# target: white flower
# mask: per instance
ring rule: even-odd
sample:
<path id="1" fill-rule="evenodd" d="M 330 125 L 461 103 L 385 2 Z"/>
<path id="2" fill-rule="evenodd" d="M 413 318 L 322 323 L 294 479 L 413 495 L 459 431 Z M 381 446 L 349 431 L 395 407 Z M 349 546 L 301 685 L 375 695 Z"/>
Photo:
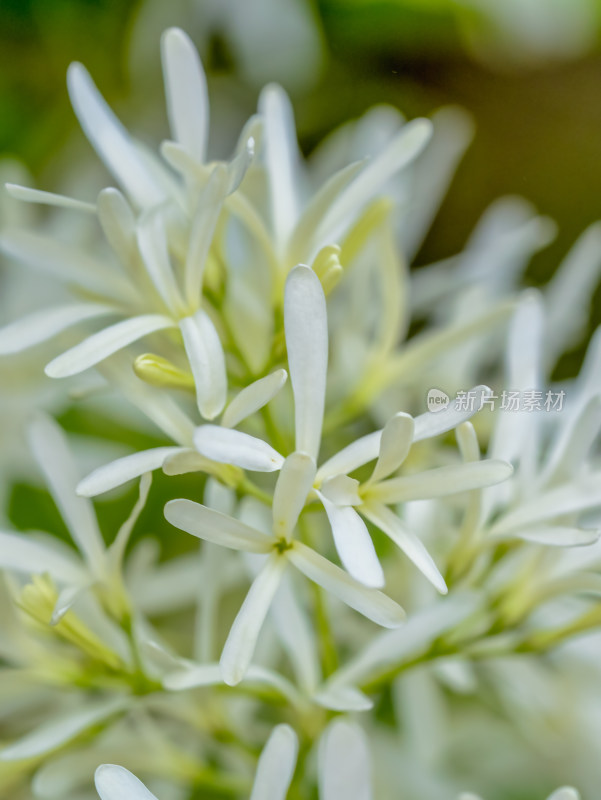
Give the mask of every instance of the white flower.
<path id="1" fill-rule="evenodd" d="M 422 543 L 386 505 L 412 500 L 448 495 L 503 481 L 511 474 L 511 466 L 501 461 L 444 467 L 419 475 L 387 480 L 403 463 L 413 442 L 442 433 L 455 427 L 477 410 L 478 405 L 464 413 L 452 407 L 439 415 L 427 414 L 415 421 L 407 414 L 396 414 L 385 427 L 354 442 L 316 469 L 320 445 L 325 400 L 328 348 L 326 300 L 319 279 L 307 266 L 299 265 L 291 271 L 286 282 L 284 315 L 288 360 L 295 405 L 295 452 L 286 459 L 263 441 L 244 433 L 206 425 L 198 428 L 194 435 L 194 443 L 201 454 L 212 460 L 235 465 L 248 470 L 265 471 L 286 470 L 278 481 L 274 498 L 274 533 L 288 534 L 298 515 L 289 499 L 294 490 L 288 485 L 296 481 L 296 505 L 314 497 L 322 502 L 329 519 L 340 558 L 351 575 L 368 586 L 383 586 L 384 578 L 366 527 L 359 513 L 386 533 L 442 592 L 446 591 L 445 583 Z M 375 459 L 376 464 L 370 478 L 362 485 L 347 474 Z M 301 475 L 291 461 L 297 465 L 302 454 L 307 465 Z M 480 388 L 477 393 L 480 397 L 487 390 Z"/>
<path id="2" fill-rule="evenodd" d="M 171 524 L 197 537 L 231 549 L 267 555 L 268 557 L 253 583 L 231 629 L 220 660 L 223 680 L 232 686 L 241 680 L 251 660 L 260 631 L 272 600 L 280 584 L 287 566 L 292 565 L 310 579 L 368 618 L 385 627 L 394 627 L 402 622 L 404 615 L 400 606 L 377 590 L 363 585 L 313 550 L 291 536 L 308 491 L 314 470 L 312 459 L 304 453 L 294 453 L 287 461 L 279 476 L 274 502 L 274 534 L 268 535 L 229 516 L 189 500 L 172 500 L 165 506 L 165 516 Z"/>
<path id="3" fill-rule="evenodd" d="M 599 530 L 579 527 L 576 523 L 584 513 L 600 506 L 601 473 L 587 462 L 590 449 L 601 427 L 601 385 L 596 368 L 584 370 L 581 386 L 572 386 L 571 408 L 567 403 L 565 411 L 544 411 L 544 369 L 543 346 L 548 325 L 545 319 L 543 303 L 537 294 L 526 294 L 517 309 L 509 331 L 506 384 L 517 392 L 538 391 L 543 397 L 538 411 L 499 411 L 490 446 L 491 455 L 516 463 L 515 477 L 502 488 L 484 490 L 483 505 L 478 524 L 488 527 L 488 541 L 515 537 L 536 543 L 559 546 L 591 544 L 599 538 Z M 591 346 L 591 360 L 596 361 L 595 340 Z M 544 429 L 545 422 L 550 422 L 550 434 Z"/>
<path id="4" fill-rule="evenodd" d="M 414 314 L 432 316 L 448 333 L 448 326 L 480 318 L 484 306 L 489 316 L 507 298 L 518 290 L 520 277 L 532 256 L 552 241 L 557 229 L 550 219 L 537 215 L 531 205 L 520 198 L 509 197 L 495 201 L 482 216 L 462 253 L 417 271 L 411 278 L 411 306 Z M 601 226 L 595 222 L 583 232 L 564 258 L 550 281 L 539 289 L 545 306 L 546 328 L 541 347 L 542 367 L 549 373 L 560 356 L 581 340 L 589 314 L 590 297 L 601 276 L 601 259 L 600 254 Z M 473 336 L 455 351 L 451 369 L 443 358 L 424 374 L 420 388 L 443 384 L 447 392 L 467 387 L 491 356 L 491 351 L 498 352 L 503 345 L 503 337 Z"/>
<path id="5" fill-rule="evenodd" d="M 64 387 L 60 387 L 43 374 L 43 365 L 53 353 L 48 347 L 41 352 L 11 354 L 11 347 L 4 351 L 0 340 L 0 384 L 6 389 L 0 393 L 0 440 L 2 444 L 0 455 L 0 518 L 3 522 L 8 511 L 6 507 L 12 483 L 27 476 L 31 468 L 31 459 L 25 443 L 23 432 L 31 415 L 42 406 L 53 413 L 59 413 L 65 406 Z M 0 318 L 5 321 L 15 319 L 35 306 L 64 300 L 62 289 L 49 278 L 33 282 L 22 270 L 14 269 L 3 256 L 0 260 Z M 4 232 L 23 224 L 42 223 L 32 208 L 16 202 L 5 192 L 0 190 L 0 229 Z M 22 165 L 11 160 L 0 159 L 0 186 L 7 180 L 28 182 L 30 177 Z M 52 219 L 44 226 L 56 233 L 56 220 Z"/>

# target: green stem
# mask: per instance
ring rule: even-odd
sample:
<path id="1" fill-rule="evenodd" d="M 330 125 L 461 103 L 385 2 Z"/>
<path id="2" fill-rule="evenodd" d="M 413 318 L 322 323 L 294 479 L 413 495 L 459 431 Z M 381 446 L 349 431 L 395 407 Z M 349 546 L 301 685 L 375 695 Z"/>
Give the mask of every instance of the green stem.
<path id="1" fill-rule="evenodd" d="M 332 628 L 326 606 L 324 590 L 317 584 L 312 584 L 315 607 L 315 614 L 321 654 L 322 669 L 325 678 L 332 674 L 338 669 L 339 663 L 338 653 Z M 299 520 L 299 526 L 302 533 L 302 538 L 311 546 L 316 546 L 304 513 Z"/>

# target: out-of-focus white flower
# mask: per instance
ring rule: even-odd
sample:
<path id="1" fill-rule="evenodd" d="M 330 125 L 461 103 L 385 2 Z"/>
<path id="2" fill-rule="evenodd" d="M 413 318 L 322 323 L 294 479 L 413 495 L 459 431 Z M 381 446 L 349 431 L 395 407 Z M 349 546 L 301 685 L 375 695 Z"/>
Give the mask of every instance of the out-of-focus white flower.
<path id="1" fill-rule="evenodd" d="M 561 787 L 548 796 L 547 800 L 580 800 L 580 795 L 574 788 L 568 787 Z M 482 800 L 481 796 L 470 793 L 463 793 L 459 795 L 458 800 Z"/>
<path id="2" fill-rule="evenodd" d="M 32 452 L 43 473 L 52 495 L 81 554 L 81 562 L 52 546 L 48 538 L 44 544 L 21 534 L 1 532 L 0 565 L 4 568 L 26 575 L 49 574 L 61 587 L 51 618 L 52 624 L 56 624 L 67 612 L 81 592 L 96 586 L 107 605 L 118 618 L 129 611 L 121 580 L 122 561 L 129 537 L 145 504 L 151 482 L 147 478 L 141 483 L 139 500 L 109 549 L 105 547 L 91 502 L 76 495 L 77 473 L 66 444 L 65 438 L 59 426 L 49 418 L 40 416 L 30 425 L 29 436 Z"/>
<path id="3" fill-rule="evenodd" d="M 25 477 L 31 466 L 30 456 L 24 437 L 23 432 L 31 414 L 41 406 L 57 414 L 66 404 L 65 393 L 43 374 L 43 365 L 52 353 L 48 349 L 35 353 L 23 353 L 7 356 L 0 345 L 0 385 L 4 388 L 0 393 L 0 439 L 2 443 L 0 454 L 0 519 L 4 519 L 8 492 L 12 483 Z M 35 306 L 50 301 L 60 302 L 63 298 L 62 290 L 49 277 L 33 282 L 19 270 L 15 270 L 6 259 L 2 258 L 0 265 L 0 317 L 3 321 L 15 319 Z M 31 207 L 16 202 L 2 190 L 0 194 L 0 231 L 6 232 L 18 226 L 31 225 L 37 221 L 37 215 L 33 214 Z M 0 165 L 0 187 L 7 181 L 30 182 L 31 178 L 23 166 L 11 160 L 1 160 Z M 53 219 L 48 226 L 55 232 L 57 222 Z"/>
<path id="4" fill-rule="evenodd" d="M 320 800 L 372 800 L 371 769 L 367 740 L 361 728 L 355 723 L 340 718 L 335 720 L 326 728 L 319 742 L 318 784 Z M 298 738 L 289 725 L 278 725 L 271 734 L 260 756 L 249 800 L 285 800 L 295 771 L 298 749 Z M 96 787 L 101 800 L 158 800 L 131 772 L 122 767 L 110 764 L 98 766 L 95 777 Z"/>
<path id="5" fill-rule="evenodd" d="M 197 44 L 204 59 L 212 40 L 216 37 L 224 42 L 232 59 L 232 70 L 245 82 L 260 87 L 269 81 L 277 81 L 290 90 L 302 90 L 311 87 L 319 77 L 326 57 L 319 18 L 313 7 L 305 0 L 260 0 L 251 6 L 241 0 L 218 0 L 200 1 L 173 0 L 168 10 L 160 0 L 146 0 L 139 9 L 135 22 L 129 54 L 132 72 L 139 83 L 156 77 L 154 43 L 166 27 L 176 24 L 188 32 Z"/>
<path id="6" fill-rule="evenodd" d="M 372 767 L 367 737 L 359 725 L 344 718 L 338 718 L 329 724 L 320 738 L 318 749 L 318 787 L 320 800 L 371 800 L 374 796 L 372 780 Z M 249 800 L 285 800 L 294 775 L 298 749 L 297 736 L 289 725 L 278 725 L 273 731 L 260 756 L 254 781 Z M 101 800 L 158 800 L 137 777 L 122 767 L 111 764 L 105 764 L 98 767 L 95 777 L 96 787 Z M 548 796 L 547 800 L 580 800 L 580 796 L 574 788 L 562 787 Z M 461 793 L 457 800 L 480 800 L 479 796 L 469 793 Z"/>
<path id="7" fill-rule="evenodd" d="M 296 735 L 290 726 L 281 724 L 274 729 L 260 756 L 250 798 L 254 800 L 285 800 L 286 795 L 293 775 L 297 757 L 298 743 Z M 101 800 L 158 800 L 141 781 L 125 768 L 111 764 L 104 764 L 97 768 L 95 775 L 95 784 Z"/>
<path id="8" fill-rule="evenodd" d="M 582 525 L 579 521 L 600 505 L 601 474 L 588 454 L 601 428 L 601 401 L 599 397 L 598 336 L 591 343 L 589 356 L 580 379 L 566 389 L 570 399 L 561 411 L 545 410 L 544 343 L 547 328 L 542 300 L 535 292 L 523 297 L 515 312 L 510 328 L 507 351 L 507 386 L 524 396 L 529 392 L 539 398 L 538 407 L 531 410 L 498 410 L 488 455 L 512 462 L 517 469 L 504 488 L 493 487 L 474 492 L 459 542 L 452 557 L 453 569 L 465 570 L 480 547 L 489 548 L 511 539 L 559 548 L 590 545 L 599 539 L 599 528 Z M 533 561 L 531 580 L 525 578 L 523 601 L 529 608 L 539 590 L 545 595 L 544 585 L 549 575 L 549 564 L 541 572 Z M 458 438 L 465 459 L 469 462 L 480 459 L 479 450 L 473 429 L 464 426 L 458 430 Z M 506 577 L 513 586 L 515 579 L 510 570 Z"/>
<path id="9" fill-rule="evenodd" d="M 551 3 L 540 0 L 510 0 L 499 4 L 491 0 L 460 0 L 468 12 L 460 17 L 468 43 L 474 53 L 479 59 L 498 67 L 519 66 L 535 66 L 550 61 L 575 58 L 584 54 L 594 45 L 599 16 L 596 4 L 591 0 L 555 0 Z"/>

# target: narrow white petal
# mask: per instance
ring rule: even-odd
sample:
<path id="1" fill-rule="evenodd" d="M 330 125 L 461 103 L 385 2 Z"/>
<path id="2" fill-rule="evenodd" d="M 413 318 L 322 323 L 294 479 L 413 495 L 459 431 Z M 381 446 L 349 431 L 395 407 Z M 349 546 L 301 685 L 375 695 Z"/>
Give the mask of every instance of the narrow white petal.
<path id="1" fill-rule="evenodd" d="M 145 336 L 174 325 L 173 321 L 168 317 L 157 314 L 148 314 L 123 320 L 92 335 L 54 359 L 46 366 L 45 371 L 48 376 L 54 378 L 63 378 L 77 374 L 97 364 L 122 349 Z"/>
<path id="2" fill-rule="evenodd" d="M 575 514 L 601 506 L 601 473 L 597 472 L 584 476 L 576 481 L 546 492 L 521 505 L 503 516 L 491 528 L 491 535 L 507 533 L 528 525 L 534 525 L 565 514 Z"/>
<path id="3" fill-rule="evenodd" d="M 8 324 L 0 329 L 0 355 L 5 355 L 20 352 L 37 344 L 47 340 L 77 323 L 93 318 L 116 313 L 116 309 L 110 306 L 96 303 L 81 304 L 61 306 L 49 309 L 45 308 Z"/>
<path id="4" fill-rule="evenodd" d="M 321 494 L 337 506 L 351 506 L 360 505 L 363 501 L 359 493 L 359 489 L 360 485 L 358 481 L 345 475 L 337 475 L 324 481 L 321 487 Z"/>
<path id="5" fill-rule="evenodd" d="M 165 507 L 165 517 L 170 524 L 199 538 L 233 549 L 259 553 L 268 553 L 273 547 L 273 542 L 271 538 L 234 518 L 202 505 L 186 499 L 176 499 L 168 502 Z"/>
<path id="6" fill-rule="evenodd" d="M 324 733 L 320 742 L 319 757 L 320 766 L 319 773 L 319 790 L 320 800 L 372 800 L 370 760 L 366 737 L 361 728 L 356 723 L 343 719 L 335 719 L 328 727 Z"/>
<path id="7" fill-rule="evenodd" d="M 185 281 L 185 292 L 188 303 L 195 309 L 201 304 L 203 278 L 207 259 L 228 187 L 228 175 L 226 167 L 219 163 L 212 171 L 209 179 L 199 198 L 195 215 L 192 224 L 184 269 Z"/>
<path id="8" fill-rule="evenodd" d="M 317 460 L 322 430 L 328 356 L 328 338 L 326 301 L 320 281 L 311 268 L 301 265 L 291 271 L 286 281 L 284 307 L 284 319 L 289 368 L 295 404 L 296 449 L 307 453 Z"/>
<path id="9" fill-rule="evenodd" d="M 57 581 L 63 583 L 81 583 L 85 578 L 86 574 L 80 564 L 76 560 L 26 535 L 0 531 L 0 568 L 14 571 L 25 575 L 49 573 Z"/>
<path id="10" fill-rule="evenodd" d="M 529 542 L 548 546 L 561 547 L 588 546 L 598 541 L 601 533 L 598 529 L 585 529 L 558 525 L 556 526 L 550 525 L 548 526 L 541 526 L 520 528 L 513 532 L 506 534 L 505 538 L 518 538 Z"/>
<path id="11" fill-rule="evenodd" d="M 317 473 L 317 481 L 321 483 L 333 477 L 350 473 L 361 466 L 377 458 L 379 453 L 382 434 L 382 430 L 378 430 L 356 440 L 322 464 Z"/>
<path id="12" fill-rule="evenodd" d="M 585 463 L 588 454 L 601 428 L 601 395 L 594 395 L 564 426 L 549 456 L 543 473 L 540 479 L 540 485 L 545 486 L 559 483 L 563 480 L 567 480 L 577 473 L 581 465 Z"/>
<path id="13" fill-rule="evenodd" d="M 314 700 L 323 707 L 332 710 L 346 712 L 366 711 L 373 708 L 373 701 L 359 690 L 351 686 L 333 685 L 328 685 L 314 695 Z"/>
<path id="14" fill-rule="evenodd" d="M 554 792 L 549 796 L 547 800 L 580 800 L 580 796 L 579 792 L 575 789 L 571 787 L 561 787 Z"/>
<path id="15" fill-rule="evenodd" d="M 599 393 L 600 387 L 599 375 L 601 374 L 601 325 L 594 332 L 588 345 L 583 363 L 577 380 L 578 392 L 584 402 L 593 395 Z"/>
<path id="16" fill-rule="evenodd" d="M 238 501 L 235 490 L 213 478 L 209 477 L 206 483 L 203 497 L 205 505 L 226 514 L 233 515 L 235 509 Z"/>
<path id="17" fill-rule="evenodd" d="M 102 764 L 95 771 L 95 786 L 101 800 L 158 800 L 135 775 L 123 767 L 111 764 Z"/>
<path id="18" fill-rule="evenodd" d="M 132 369 L 131 359 L 121 352 L 99 365 L 97 369 L 108 382 L 117 386 L 127 401 L 143 412 L 168 438 L 187 448 L 191 447 L 194 424 L 172 397 L 160 392 L 137 377 Z"/>
<path id="19" fill-rule="evenodd" d="M 422 542 L 414 533 L 407 529 L 401 520 L 389 508 L 371 503 L 361 507 L 361 513 L 371 522 L 392 539 L 395 543 L 435 587 L 442 595 L 448 592 L 446 584 L 435 563 Z"/>
<path id="20" fill-rule="evenodd" d="M 222 685 L 223 681 L 220 664 L 216 663 L 197 664 L 193 662 L 183 662 L 177 670 L 168 674 L 163 680 L 164 687 L 173 691 L 183 691 L 193 688 Z M 245 685 L 267 686 L 279 692 L 285 699 L 294 704 L 298 704 L 300 699 L 299 693 L 291 683 L 277 672 L 255 665 L 251 665 L 246 672 L 244 678 Z"/>
<path id="21" fill-rule="evenodd" d="M 263 440 L 240 431 L 215 425 L 202 425 L 195 430 L 194 437 L 194 444 L 200 454 L 207 458 L 221 463 L 230 464 L 252 471 L 271 472 L 280 469 L 285 459 Z"/>
<path id="22" fill-rule="evenodd" d="M 88 499 L 76 496 L 75 491 L 78 481 L 77 469 L 69 451 L 65 434 L 58 424 L 50 418 L 40 415 L 31 424 L 28 431 L 28 438 L 32 452 L 43 473 L 48 486 L 74 541 L 84 556 L 88 565 L 92 571 L 101 570 L 105 556 L 105 548 L 92 504 Z"/>
<path id="23" fill-rule="evenodd" d="M 405 615 L 403 609 L 395 602 L 379 591 L 362 585 L 341 569 L 302 543 L 295 540 L 291 549 L 287 551 L 288 558 L 301 572 L 355 610 L 383 627 L 394 628 L 403 622 Z"/>
<path id="24" fill-rule="evenodd" d="M 559 356 L 578 342 L 584 333 L 589 314 L 591 297 L 598 283 L 601 266 L 601 224 L 597 221 L 583 232 L 560 265 L 545 289 L 546 324 L 544 348 L 548 365 L 553 365 Z M 570 313 L 566 313 L 566 309 L 570 309 Z"/>
<path id="25" fill-rule="evenodd" d="M 138 246 L 148 274 L 157 291 L 171 313 L 177 315 L 184 307 L 183 300 L 177 284 L 170 260 L 164 222 L 160 212 L 155 210 L 145 213 L 138 222 L 137 235 Z"/>
<path id="26" fill-rule="evenodd" d="M 127 563 L 127 575 L 134 607 L 148 617 L 177 613 L 192 607 L 197 600 L 201 576 L 197 561 L 189 559 L 189 555 L 173 558 L 157 566 L 156 562 L 159 546 L 156 539 L 147 538 L 134 547 Z M 231 573 L 223 578 L 224 584 L 231 584 Z"/>
<path id="27" fill-rule="evenodd" d="M 106 238 L 122 264 L 127 267 L 133 264 L 137 256 L 137 251 L 135 219 L 132 209 L 121 192 L 111 186 L 102 190 L 98 195 L 97 204 L 98 218 Z"/>
<path id="28" fill-rule="evenodd" d="M 150 471 L 142 475 L 140 480 L 138 497 L 130 513 L 121 526 L 109 548 L 108 553 L 111 565 L 118 571 L 122 571 L 122 564 L 125 551 L 133 530 L 141 514 L 145 507 L 152 482 L 152 475 Z"/>
<path id="29" fill-rule="evenodd" d="M 40 272 L 48 273 L 62 282 L 80 287 L 95 294 L 122 302 L 124 298 L 129 301 L 135 298 L 133 286 L 123 275 L 113 269 L 111 265 L 95 259 L 83 250 L 69 246 L 53 238 L 20 230 L 2 232 L 0 244 L 3 253 L 10 258 L 13 258 Z"/>
<path id="30" fill-rule="evenodd" d="M 313 237 L 325 215 L 330 207 L 363 167 L 365 162 L 355 162 L 340 170 L 327 181 L 312 198 L 295 227 L 287 249 L 287 256 L 291 263 L 310 259 L 314 255 L 315 247 Z"/>
<path id="31" fill-rule="evenodd" d="M 59 593 L 50 621 L 50 625 L 56 625 L 70 609 L 77 599 L 88 587 L 84 586 L 75 586 L 71 585 L 63 588 Z"/>
<path id="32" fill-rule="evenodd" d="M 465 462 L 476 462 L 480 460 L 480 449 L 476 432 L 472 423 L 468 421 L 460 424 L 455 431 L 456 440 L 462 457 Z"/>
<path id="33" fill-rule="evenodd" d="M 98 91 L 87 71 L 81 64 L 72 63 L 68 69 L 67 80 L 70 98 L 75 112 L 87 137 L 108 169 L 121 184 L 137 205 L 142 208 L 158 204 L 164 200 L 164 194 L 143 162 L 136 147 L 125 129 L 110 109 Z"/>
<path id="34" fill-rule="evenodd" d="M 498 484 L 512 476 L 513 468 L 509 463 L 494 459 L 445 466 L 407 476 L 385 480 L 366 489 L 365 496 L 386 504 L 396 503 L 440 497 Z"/>
<path id="35" fill-rule="evenodd" d="M 36 728 L 33 732 L 5 747 L 0 749 L 0 761 L 18 761 L 38 757 L 57 749 L 86 730 L 108 718 L 125 707 L 126 703 L 121 700 L 110 700 L 88 707 L 53 720 Z"/>
<path id="36" fill-rule="evenodd" d="M 515 390 L 538 389 L 541 382 L 541 364 L 544 328 L 544 310 L 541 296 L 534 290 L 529 290 L 522 295 L 510 324 L 507 349 L 507 365 L 508 387 Z"/>
<path id="37" fill-rule="evenodd" d="M 209 126 L 209 107 L 206 77 L 196 49 L 187 35 L 181 29 L 171 28 L 162 35 L 161 47 L 168 114 L 173 138 L 182 145 L 200 164 L 205 160 Z"/>
<path id="38" fill-rule="evenodd" d="M 298 739 L 293 729 L 289 725 L 281 724 L 274 728 L 262 752 L 259 760 L 251 794 L 250 800 L 285 800 L 295 769 L 298 750 Z"/>
<path id="39" fill-rule="evenodd" d="M 234 156 L 227 165 L 228 181 L 227 190 L 227 194 L 230 195 L 238 189 L 244 178 L 255 156 L 258 144 L 263 139 L 263 119 L 258 115 L 253 115 L 246 123 L 240 135 Z"/>
<path id="40" fill-rule="evenodd" d="M 219 664 L 215 663 L 208 663 L 206 664 L 192 664 L 188 665 L 183 669 L 179 669 L 173 672 L 168 673 L 163 680 L 163 686 L 167 689 L 173 691 L 184 691 L 193 688 L 221 685 L 223 683 Z"/>
<path id="41" fill-rule="evenodd" d="M 391 418 L 385 426 L 382 432 L 378 459 L 369 482 L 379 481 L 396 471 L 406 459 L 412 443 L 415 425 L 412 417 L 408 414 L 401 412 Z"/>
<path id="42" fill-rule="evenodd" d="M 209 176 L 209 169 L 208 165 L 198 163 L 187 151 L 183 146 L 173 141 L 165 140 L 160 145 L 160 154 L 170 167 L 181 175 L 186 180 L 193 177 L 198 186 L 204 186 Z"/>
<path id="43" fill-rule="evenodd" d="M 278 588 L 287 565 L 287 559 L 275 551 L 268 559 L 254 581 L 233 624 L 226 641 L 220 660 L 222 676 L 225 683 L 232 686 L 237 684 L 242 680 L 252 658 L 258 637 L 273 598 Z"/>
<path id="44" fill-rule="evenodd" d="M 416 119 L 406 125 L 401 130 L 391 141 L 363 170 L 331 206 L 319 227 L 316 237 L 318 244 L 337 240 L 340 236 L 356 218 L 360 211 L 395 173 L 411 163 L 424 147 L 431 136 L 432 126 L 428 119 Z"/>
<path id="45" fill-rule="evenodd" d="M 435 359 L 441 359 L 444 353 L 449 360 L 455 358 L 453 351 L 492 333 L 496 329 L 501 329 L 514 309 L 515 301 L 513 296 L 493 304 L 492 299 L 484 312 L 477 311 L 471 314 L 462 314 L 456 321 L 430 329 L 413 337 L 399 352 L 391 354 L 386 369 L 385 384 L 390 386 L 397 382 L 413 382 L 417 372 L 423 371 Z M 467 415 L 463 415 L 461 421 L 468 419 L 479 410 L 478 404 Z"/>
<path id="46" fill-rule="evenodd" d="M 474 401 L 473 407 L 464 410 L 456 400 L 446 409 L 437 413 L 427 412 L 414 418 L 413 442 L 419 441 L 446 433 L 472 417 L 479 409 L 483 398 L 489 396 L 493 391 L 487 386 L 478 386 L 471 390 Z M 344 448 L 327 461 L 322 464 L 317 473 L 317 481 L 323 481 L 338 474 L 347 474 L 379 457 L 383 430 L 378 430 L 364 436 Z"/>
<path id="47" fill-rule="evenodd" d="M 131 746 L 102 747 L 102 756 L 98 750 L 89 748 L 83 748 L 74 742 L 74 746 L 63 753 L 58 753 L 37 766 L 31 781 L 31 795 L 38 800 L 63 800 L 67 798 L 71 800 L 98 800 L 98 793 L 91 794 L 85 791 L 82 787 L 89 787 L 91 778 L 98 766 L 99 761 L 106 760 L 123 760 L 131 758 L 134 750 Z"/>
<path id="48" fill-rule="evenodd" d="M 316 632 L 312 620 L 297 594 L 290 574 L 286 574 L 283 578 L 271 608 L 271 615 L 277 633 L 286 652 L 300 688 L 306 693 L 313 693 L 320 680 L 320 670 Z"/>
<path id="49" fill-rule="evenodd" d="M 536 290 L 528 290 L 520 298 L 509 327 L 506 360 L 507 386 L 511 391 L 542 390 L 542 365 L 543 337 L 545 330 L 542 299 Z M 523 411 L 514 411 L 509 413 L 503 412 L 498 416 L 489 447 L 489 454 L 497 458 L 513 461 L 518 459 L 520 463 L 520 470 L 526 481 L 536 467 L 538 448 L 538 432 L 540 425 L 540 415 L 530 413 Z"/>
<path id="50" fill-rule="evenodd" d="M 216 639 L 219 628 L 218 609 L 222 597 L 232 583 L 238 581 L 241 564 L 233 564 L 225 549 L 211 543 L 203 542 L 201 552 L 201 567 L 196 594 L 196 604 L 193 637 L 193 656 L 202 662 L 212 661 L 216 654 Z M 225 497 L 216 497 L 217 492 L 206 490 L 211 486 L 221 486 L 216 480 L 208 479 L 205 489 L 204 499 L 207 506 L 228 515 L 233 515 L 237 499 L 235 494 L 224 503 Z M 235 578 L 227 579 L 228 569 L 235 572 Z M 227 494 L 234 493 L 226 487 Z M 254 556 L 260 560 L 262 556 Z"/>
<path id="51" fill-rule="evenodd" d="M 162 465 L 162 469 L 165 475 L 174 476 L 185 474 L 192 472 L 202 471 L 212 473 L 215 467 L 215 464 L 202 456 L 195 449 L 181 448 L 178 452 L 171 455 L 166 458 Z"/>
<path id="52" fill-rule="evenodd" d="M 394 665 L 400 665 L 419 656 L 426 651 L 437 638 L 445 632 L 454 628 L 481 608 L 482 598 L 476 593 L 455 592 L 448 597 L 438 600 L 430 606 L 411 615 L 406 624 L 396 630 L 383 632 L 378 635 L 356 656 L 331 677 L 329 683 L 336 686 L 363 683 Z"/>
<path id="53" fill-rule="evenodd" d="M 186 351 L 195 381 L 198 407 L 203 417 L 210 420 L 217 416 L 225 406 L 227 391 L 227 381 L 224 352 L 217 331 L 209 316 L 202 309 L 192 316 L 181 320 L 180 325 Z"/>
<path id="54" fill-rule="evenodd" d="M 168 457 L 182 452 L 183 448 L 175 447 L 160 447 L 134 453 L 97 468 L 81 481 L 76 488 L 77 494 L 87 498 L 102 494 L 146 473 L 160 468 Z"/>
<path id="55" fill-rule="evenodd" d="M 97 208 L 94 204 L 85 202 L 66 196 L 45 191 L 36 190 L 31 188 L 10 183 L 6 183 L 5 187 L 8 193 L 13 197 L 18 200 L 85 212 L 94 214 Z"/>
<path id="56" fill-rule="evenodd" d="M 270 84 L 263 89 L 259 101 L 259 111 L 264 120 L 264 149 L 269 183 L 272 224 L 278 246 L 283 247 L 298 218 L 298 206 L 297 193 L 298 189 L 297 170 L 299 158 L 293 111 L 289 98 L 281 87 L 275 84 Z"/>
<path id="57" fill-rule="evenodd" d="M 277 690 L 288 702 L 295 706 L 302 705 L 304 699 L 292 683 L 278 672 L 256 665 L 251 664 L 247 670 L 245 676 L 245 682 L 251 685 L 266 685 Z"/>
<path id="58" fill-rule="evenodd" d="M 284 385 L 287 379 L 287 373 L 284 369 L 280 369 L 248 385 L 237 394 L 225 409 L 222 419 L 222 426 L 229 428 L 235 427 L 242 421 L 268 404 Z"/>
<path id="59" fill-rule="evenodd" d="M 316 469 L 315 461 L 307 453 L 293 452 L 285 461 L 281 468 L 280 474 L 276 483 L 273 499 L 273 533 L 276 538 L 288 539 L 292 533 L 312 487 Z"/>
<path id="60" fill-rule="evenodd" d="M 355 509 L 349 506 L 340 507 L 331 502 L 322 494 L 318 493 L 323 504 L 331 526 L 333 536 L 337 551 L 342 563 L 351 576 L 367 587 L 381 588 L 384 584 L 384 575 L 367 528 L 365 524 Z"/>
<path id="61" fill-rule="evenodd" d="M 469 420 L 480 408 L 483 399 L 491 395 L 492 391 L 489 387 L 482 385 L 470 389 L 470 397 L 474 397 L 473 407 L 470 403 L 469 409 L 464 409 L 456 398 L 445 410 L 434 413 L 429 411 L 416 417 L 414 421 L 415 425 L 413 441 L 415 442 L 443 434 L 455 428 L 462 423 Z"/>

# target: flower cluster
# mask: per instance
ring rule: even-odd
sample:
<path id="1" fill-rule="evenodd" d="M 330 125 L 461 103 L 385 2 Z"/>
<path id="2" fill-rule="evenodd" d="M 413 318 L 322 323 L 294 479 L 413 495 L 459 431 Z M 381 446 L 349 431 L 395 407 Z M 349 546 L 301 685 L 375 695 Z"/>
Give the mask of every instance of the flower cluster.
<path id="1" fill-rule="evenodd" d="M 372 797 L 367 750 L 360 725 L 332 715 L 368 711 L 394 693 L 402 697 L 417 665 L 424 666 L 423 687 L 434 694 L 442 684 L 481 691 L 479 667 L 494 664 L 510 656 L 539 653 L 601 623 L 595 511 L 601 506 L 601 474 L 589 450 L 601 426 L 599 335 L 594 338 L 581 377 L 560 394 L 566 404 L 556 415 L 539 408 L 491 413 L 493 390 L 479 382 L 484 375 L 523 394 L 549 395 L 545 374 L 579 330 L 562 312 L 582 302 L 599 272 L 598 227 L 590 228 L 543 293 L 515 291 L 515 277 L 530 255 L 549 240 L 550 224 L 514 200 L 495 205 L 461 255 L 409 277 L 407 270 L 470 131 L 456 109 L 407 123 L 392 108 L 378 108 L 327 141 L 309 166 L 300 158 L 290 101 L 279 86 L 266 86 L 230 160 L 208 161 L 209 115 L 206 79 L 195 49 L 183 31 L 170 29 L 161 42 L 171 140 L 163 142 L 158 156 L 127 133 L 80 64 L 69 68 L 71 101 L 85 133 L 120 188 L 104 188 L 94 204 L 10 184 L 13 197 L 94 218 L 101 236 L 86 252 L 42 234 L 7 228 L 0 239 L 5 255 L 55 275 L 74 299 L 12 322 L 0 330 L 0 352 L 14 355 L 66 332 L 77 341 L 46 364 L 47 376 L 65 379 L 95 369 L 101 391 L 135 405 L 160 431 L 161 445 L 124 455 L 81 477 L 58 424 L 39 415 L 27 429 L 30 448 L 79 553 L 49 534 L 0 531 L 0 565 L 5 571 L 6 630 L 0 638 L 7 690 L 19 721 L 0 749 L 0 784 L 25 786 L 32 773 L 35 795 L 51 800 L 90 786 L 92 772 L 101 761 L 117 760 L 157 783 L 156 793 L 169 799 L 191 789 L 262 799 L 286 796 L 298 757 L 308 774 L 294 779 L 298 796 L 310 790 L 312 742 L 318 740 L 321 800 Z M 150 538 L 131 546 L 130 537 L 151 493 L 151 472 L 169 475 L 176 496 L 163 506 L 170 537 L 185 532 L 202 541 L 201 550 L 160 564 Z M 116 533 L 102 534 L 90 499 L 138 479 L 139 499 Z M 101 800 L 151 800 L 155 796 L 125 768 L 104 764 L 95 774 Z M 443 797 L 438 787 L 419 784 L 427 770 L 416 759 L 406 797 Z M 426 410 L 427 388 L 467 391 L 440 410 Z M 250 757 L 265 738 L 267 724 L 276 726 L 263 751 L 252 790 L 248 780 Z M 435 323 L 422 334 L 407 337 L 413 312 Z M 465 776 L 448 772 L 446 790 L 456 797 Z M 574 789 L 560 789 L 548 800 L 576 800 Z M 399 701 L 397 725 L 411 704 Z M 505 348 L 506 374 L 496 364 Z M 394 764 L 384 770 L 394 786 Z"/>

